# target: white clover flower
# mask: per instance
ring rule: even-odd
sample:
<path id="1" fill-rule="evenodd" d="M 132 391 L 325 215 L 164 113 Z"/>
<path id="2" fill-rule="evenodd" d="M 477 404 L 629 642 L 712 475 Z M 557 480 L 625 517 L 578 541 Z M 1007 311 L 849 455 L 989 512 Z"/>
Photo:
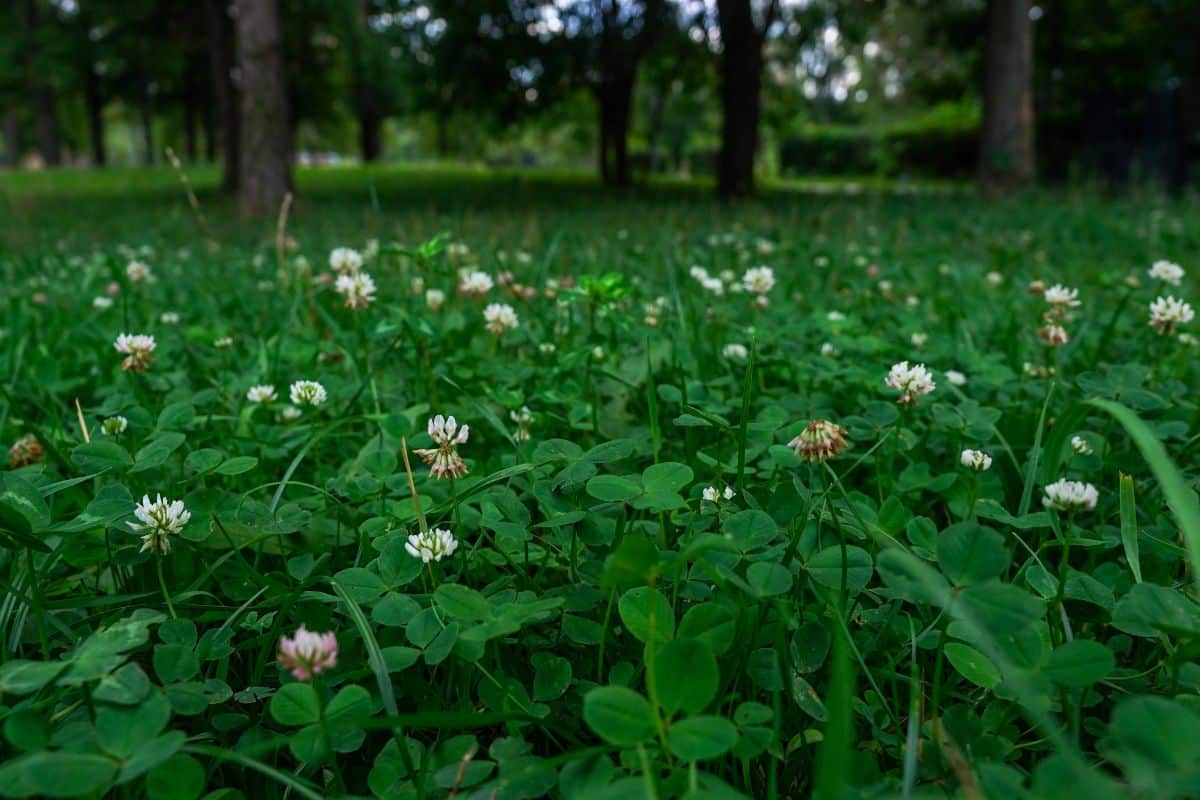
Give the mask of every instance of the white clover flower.
<path id="1" fill-rule="evenodd" d="M 519 325 L 519 321 L 515 310 L 509 304 L 493 303 L 486 306 L 483 313 L 487 329 L 494 334 L 499 336 Z"/>
<path id="2" fill-rule="evenodd" d="M 93 298 L 92 303 L 92 307 L 97 310 L 106 310 L 112 307 L 114 302 L 112 298 L 107 296 L 101 295 Z"/>
<path id="3" fill-rule="evenodd" d="M 128 421 L 126 417 L 119 415 L 115 415 L 104 420 L 101 425 L 101 431 L 105 436 L 115 437 L 124 433 L 127 429 L 128 425 Z"/>
<path id="4" fill-rule="evenodd" d="M 764 295 L 770 291 L 776 285 L 776 279 L 773 270 L 766 266 L 759 266 L 747 270 L 743 275 L 742 284 L 745 290 L 753 294 Z"/>
<path id="5" fill-rule="evenodd" d="M 246 395 L 247 401 L 258 404 L 263 404 L 273 402 L 277 399 L 277 394 L 273 385 L 256 385 L 249 388 Z"/>
<path id="6" fill-rule="evenodd" d="M 152 353 L 156 347 L 156 342 L 153 336 L 142 334 L 136 334 L 120 333 L 114 343 L 114 347 L 117 351 L 125 356 L 121 366 L 122 370 L 139 372 L 144 370 L 153 360 Z"/>
<path id="7" fill-rule="evenodd" d="M 906 307 L 910 309 L 914 309 L 918 307 L 920 303 L 920 299 L 915 295 L 910 294 L 906 296 L 905 301 Z"/>
<path id="8" fill-rule="evenodd" d="M 832 310 L 827 313 L 826 317 L 829 322 L 837 323 L 845 320 L 846 318 L 845 314 L 837 310 Z"/>
<path id="9" fill-rule="evenodd" d="M 171 543 L 168 537 L 179 533 L 192 517 L 182 501 L 171 501 L 158 494 L 153 503 L 146 494 L 133 512 L 140 522 L 131 521 L 127 523 L 135 533 L 142 533 L 142 542 L 141 553 L 149 550 L 164 554 L 170 553 Z"/>
<path id="10" fill-rule="evenodd" d="M 458 290 L 460 294 L 482 297 L 486 296 L 494 286 L 494 282 L 491 276 L 482 271 L 470 269 L 460 270 L 460 278 L 458 286 Z"/>
<path id="11" fill-rule="evenodd" d="M 821 344 L 819 352 L 822 356 L 830 358 L 836 357 L 840 352 L 836 346 L 830 342 L 825 342 Z"/>
<path id="12" fill-rule="evenodd" d="M 356 272 L 339 274 L 335 283 L 335 291 L 344 298 L 345 307 L 355 310 L 363 310 L 375 300 L 376 285 L 369 274 L 361 271 Z"/>
<path id="13" fill-rule="evenodd" d="M 291 672 L 294 678 L 299 681 L 308 681 L 315 675 L 336 667 L 339 649 L 334 632 L 318 633 L 309 631 L 302 624 L 292 637 L 282 636 L 280 640 L 277 657 L 280 665 Z"/>
<path id="14" fill-rule="evenodd" d="M 731 343 L 724 346 L 722 350 L 722 357 L 731 361 L 745 361 L 748 357 L 749 351 L 744 345 L 737 343 Z"/>
<path id="15" fill-rule="evenodd" d="M 223 349 L 232 347 L 234 341 L 231 336 L 221 336 L 214 340 L 213 344 L 215 348 Z"/>
<path id="16" fill-rule="evenodd" d="M 128 263 L 125 269 L 126 276 L 131 282 L 138 283 L 149 280 L 152 274 L 150 269 L 145 263 L 135 260 Z"/>
<path id="17" fill-rule="evenodd" d="M 360 253 L 353 249 L 344 247 L 340 247 L 331 251 L 329 258 L 329 267 L 340 275 L 357 273 L 362 267 L 363 259 Z"/>
<path id="18" fill-rule="evenodd" d="M 289 405 L 285 407 L 281 410 L 280 415 L 283 421 L 289 423 L 299 419 L 303 414 L 302 410 L 298 407 Z"/>
<path id="19" fill-rule="evenodd" d="M 414 558 L 418 558 L 424 563 L 437 562 L 452 555 L 458 547 L 458 542 L 449 530 L 437 528 L 409 536 L 404 549 Z"/>
<path id="20" fill-rule="evenodd" d="M 762 256 L 767 256 L 773 254 L 775 251 L 776 247 L 774 243 L 764 238 L 758 238 L 755 243 L 757 253 Z"/>
<path id="21" fill-rule="evenodd" d="M 831 263 L 829 258 L 823 255 L 819 255 L 814 258 L 814 265 L 820 268 L 827 268 Z"/>
<path id="22" fill-rule="evenodd" d="M 470 254 L 470 248 L 466 243 L 460 242 L 452 242 L 447 245 L 446 250 L 447 255 L 452 258 L 463 258 Z"/>
<path id="23" fill-rule="evenodd" d="M 530 428 L 534 420 L 534 416 L 528 406 L 523 406 L 518 410 L 510 411 L 509 415 L 511 420 L 517 424 L 518 430 L 514 435 L 514 439 L 519 442 L 529 441 L 531 437 Z"/>
<path id="24" fill-rule="evenodd" d="M 163 312 L 160 317 L 160 323 L 167 325 L 177 325 L 180 321 L 180 315 L 176 312 Z"/>
<path id="25" fill-rule="evenodd" d="M 1150 277 L 1173 286 L 1179 286 L 1184 276 L 1184 271 L 1182 267 L 1175 263 L 1164 260 L 1159 260 L 1154 262 L 1148 271 Z"/>
<path id="26" fill-rule="evenodd" d="M 1149 325 L 1164 335 L 1172 335 L 1176 326 L 1190 322 L 1194 319 L 1194 311 L 1189 304 L 1172 296 L 1164 297 L 1160 296 L 1150 304 L 1150 318 Z"/>
<path id="27" fill-rule="evenodd" d="M 726 268 L 720 271 L 718 274 L 719 279 L 727 284 L 733 284 L 736 280 L 736 273 L 731 269 Z"/>
<path id="28" fill-rule="evenodd" d="M 316 407 L 326 402 L 327 398 L 327 393 L 323 385 L 318 382 L 309 380 L 299 380 L 291 384 L 289 391 L 289 396 L 292 404 L 296 406 L 307 405 Z"/>
<path id="29" fill-rule="evenodd" d="M 1200 340 L 1193 334 L 1186 332 L 1181 332 L 1177 338 L 1180 343 L 1185 345 L 1194 347 L 1200 344 Z"/>
<path id="30" fill-rule="evenodd" d="M 919 349 L 924 347 L 928 342 L 928 334 L 921 332 L 914 332 L 910 337 L 910 343 L 915 347 Z"/>
<path id="31" fill-rule="evenodd" d="M 702 500 L 712 503 L 718 503 L 723 500 L 727 501 L 732 499 L 737 494 L 731 487 L 725 486 L 722 490 L 710 485 L 702 490 Z"/>
<path id="32" fill-rule="evenodd" d="M 468 467 L 457 451 L 457 446 L 468 442 L 469 426 L 464 424 L 460 428 L 454 417 L 439 414 L 427 421 L 427 432 L 437 447 L 416 449 L 415 453 L 430 465 L 430 474 L 436 479 L 460 477 L 468 472 Z"/>
<path id="33" fill-rule="evenodd" d="M 378 239 L 372 238 L 367 241 L 363 251 L 364 260 L 368 261 L 372 261 L 379 255 L 380 249 L 380 243 Z"/>
<path id="34" fill-rule="evenodd" d="M 605 351 L 601 346 L 597 345 L 592 349 L 591 354 L 593 358 L 598 361 L 605 359 Z"/>
<path id="35" fill-rule="evenodd" d="M 1091 483 L 1061 479 L 1044 487 L 1043 504 L 1049 508 L 1071 512 L 1094 509 L 1098 501 L 1098 491 Z"/>
<path id="36" fill-rule="evenodd" d="M 544 342 L 539 344 L 538 348 L 541 353 L 546 355 L 553 354 L 556 350 L 556 345 L 552 343 L 548 342 Z"/>
<path id="37" fill-rule="evenodd" d="M 947 380 L 951 385 L 958 386 L 962 386 L 966 384 L 967 380 L 966 376 L 961 372 L 954 370 L 946 370 L 944 374 Z"/>
<path id="38" fill-rule="evenodd" d="M 894 390 L 900 392 L 900 396 L 897 401 L 902 404 L 910 404 L 915 403 L 918 397 L 932 392 L 936 387 L 932 374 L 923 363 L 910 367 L 908 360 L 893 365 L 885 379 L 885 385 Z"/>
<path id="39" fill-rule="evenodd" d="M 433 311 L 439 311 L 444 305 L 446 298 L 445 292 L 439 289 L 427 289 L 424 294 L 426 306 Z"/>
<path id="40" fill-rule="evenodd" d="M 1037 330 L 1037 337 L 1051 347 L 1062 346 L 1068 343 L 1069 339 L 1069 335 L 1066 329 L 1062 325 L 1052 322 L 1050 322 Z"/>
<path id="41" fill-rule="evenodd" d="M 697 281 L 702 281 L 709 276 L 706 269 L 698 265 L 692 265 L 689 270 L 689 275 Z"/>
<path id="42" fill-rule="evenodd" d="M 877 285 L 878 288 L 881 293 L 886 296 L 891 295 L 894 289 L 894 283 L 890 280 L 885 279 L 879 281 Z"/>
<path id="43" fill-rule="evenodd" d="M 1047 303 L 1053 306 L 1076 307 L 1080 305 L 1078 298 L 1078 290 L 1073 288 L 1069 288 L 1060 284 L 1056 284 L 1044 290 L 1044 298 Z"/>
<path id="44" fill-rule="evenodd" d="M 1079 455 L 1088 455 L 1093 453 L 1093 449 L 1088 441 L 1079 435 L 1073 435 L 1070 442 L 1073 452 Z"/>
<path id="45" fill-rule="evenodd" d="M 961 464 L 968 469 L 978 472 L 984 471 L 991 468 L 992 460 L 991 456 L 982 451 L 970 449 L 964 449 L 960 455 Z"/>
<path id="46" fill-rule="evenodd" d="M 993 288 L 997 288 L 1002 285 L 1005 281 L 1004 275 L 1002 273 L 995 271 L 991 271 L 986 274 L 985 279 L 988 286 Z"/>

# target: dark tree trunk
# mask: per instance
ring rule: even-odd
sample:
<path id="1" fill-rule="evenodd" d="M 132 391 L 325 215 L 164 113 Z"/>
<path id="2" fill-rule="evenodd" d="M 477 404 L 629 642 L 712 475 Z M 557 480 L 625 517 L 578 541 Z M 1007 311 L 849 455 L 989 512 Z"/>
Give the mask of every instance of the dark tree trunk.
<path id="1" fill-rule="evenodd" d="M 56 111 L 55 94 L 50 87 L 37 83 L 31 88 L 31 102 L 35 116 L 35 126 L 37 133 L 39 148 L 43 159 L 48 166 L 61 165 L 61 136 Z"/>
<path id="2" fill-rule="evenodd" d="M 223 157 L 222 191 L 229 193 L 237 192 L 239 181 L 240 155 L 240 113 L 238 93 L 232 79 L 234 56 L 232 23 L 227 14 L 223 0 L 205 0 L 205 20 L 213 95 L 220 132 L 220 146 Z"/>
<path id="3" fill-rule="evenodd" d="M 383 121 L 381 116 L 372 109 L 370 110 L 362 109 L 358 115 L 361 159 L 365 164 L 377 161 L 381 155 L 382 129 Z"/>
<path id="4" fill-rule="evenodd" d="M 720 73 L 722 105 L 722 138 L 717 167 L 717 186 L 719 195 L 728 198 L 748 196 L 754 192 L 754 163 L 758 142 L 761 101 L 760 97 L 763 65 L 763 33 L 755 23 L 750 0 L 717 0 L 722 46 Z"/>
<path id="5" fill-rule="evenodd" d="M 1034 131 L 1034 113 L 1032 83 L 1033 65 L 1033 32 L 1029 15 L 1031 0 L 988 0 L 983 111 L 980 147 L 979 180 L 981 191 L 990 197 L 1031 183 L 1035 174 Z"/>
<path id="6" fill-rule="evenodd" d="M 662 130 L 666 107 L 666 90 L 655 90 L 652 96 L 649 117 L 648 168 L 651 173 L 661 172 L 661 159 L 660 154 Z"/>
<path id="7" fill-rule="evenodd" d="M 628 134 L 630 123 L 633 91 L 636 75 L 636 66 L 633 70 L 615 71 L 611 72 L 597 91 L 599 118 L 600 171 L 602 181 L 605 185 L 618 186 L 629 186 L 632 182 L 632 175 L 628 157 Z"/>
<path id="8" fill-rule="evenodd" d="M 241 157 L 239 198 L 242 214 L 250 216 L 278 211 L 284 197 L 292 188 L 291 159 L 291 137 L 279 10 L 276 0 L 237 0 L 237 47 L 241 87 Z"/>
<path id="9" fill-rule="evenodd" d="M 5 112 L 3 119 L 3 134 L 5 149 L 5 163 L 8 167 L 15 168 L 20 164 L 20 125 L 17 113 L 12 110 Z"/>
<path id="10" fill-rule="evenodd" d="M 89 66 L 85 75 L 84 94 L 88 120 L 90 141 L 92 152 L 92 163 L 96 166 L 102 166 L 107 163 L 107 155 L 104 134 L 104 125 L 103 114 L 104 102 L 101 90 L 99 78 Z"/>
<path id="11" fill-rule="evenodd" d="M 205 144 L 205 162 L 210 163 L 215 162 L 217 155 L 217 139 L 216 116 L 213 108 L 212 103 L 206 103 L 203 114 L 203 124 Z"/>
<path id="12" fill-rule="evenodd" d="M 155 154 L 153 134 L 153 119 L 152 96 L 148 84 L 143 90 L 142 101 L 140 105 L 140 117 L 143 141 L 143 163 L 148 166 L 155 164 Z"/>
<path id="13" fill-rule="evenodd" d="M 184 116 L 185 157 L 188 163 L 195 163 L 198 159 L 198 128 L 195 108 L 190 96 L 184 98 L 184 106 L 183 110 Z"/>

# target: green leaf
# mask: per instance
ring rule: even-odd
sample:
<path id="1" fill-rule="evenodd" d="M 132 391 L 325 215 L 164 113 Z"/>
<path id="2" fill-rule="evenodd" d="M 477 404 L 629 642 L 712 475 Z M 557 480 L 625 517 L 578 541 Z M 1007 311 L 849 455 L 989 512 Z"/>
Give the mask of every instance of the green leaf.
<path id="1" fill-rule="evenodd" d="M 386 591 L 387 587 L 379 576 L 364 568 L 355 567 L 341 570 L 333 577 L 357 603 L 371 603 Z"/>
<path id="2" fill-rule="evenodd" d="M 202 794 L 205 784 L 205 770 L 202 764 L 193 757 L 183 754 L 177 754 L 151 769 L 146 778 L 147 800 L 195 800 Z"/>
<path id="3" fill-rule="evenodd" d="M 155 646 L 153 659 L 155 672 L 159 679 L 164 684 L 187 680 L 196 675 L 199 670 L 198 660 L 191 647 L 177 644 L 168 644 Z"/>
<path id="4" fill-rule="evenodd" d="M 945 575 L 959 587 L 981 582 L 998 577 L 1008 568 L 1010 557 L 1001 534 L 973 522 L 965 522 L 949 526 L 939 535 L 936 547 L 937 559 Z"/>
<path id="5" fill-rule="evenodd" d="M 291 683 L 281 687 L 270 700 L 269 709 L 274 719 L 281 724 L 292 726 L 300 726 L 317 722 L 320 715 L 320 706 L 316 691 L 308 683 Z"/>
<path id="6" fill-rule="evenodd" d="M 682 720 L 671 727 L 668 740 L 671 752 L 686 763 L 715 758 L 723 755 L 733 748 L 737 740 L 737 729 L 729 720 L 714 716 L 696 716 Z"/>
<path id="7" fill-rule="evenodd" d="M 994 636 L 999 637 L 1018 633 L 1045 614 L 1045 602 L 1014 586 L 996 581 L 991 581 L 966 588 L 959 594 L 951 609 L 955 616 L 963 619 L 973 625 L 981 625 Z"/>
<path id="8" fill-rule="evenodd" d="M 7 762 L 0 767 L 0 792 L 9 797 L 33 797 L 64 798 L 98 794 L 107 788 L 118 770 L 117 762 L 98 755 L 57 751 L 40 751 Z"/>
<path id="9" fill-rule="evenodd" d="M 179 402 L 167 406 L 160 414 L 157 421 L 157 428 L 161 430 L 174 429 L 179 430 L 184 428 L 195 419 L 195 409 L 190 403 Z"/>
<path id="10" fill-rule="evenodd" d="M 469 587 L 453 583 L 443 583 L 435 590 L 433 598 L 435 604 L 446 614 L 454 618 L 470 620 L 487 620 L 493 617 L 492 609 L 486 598 L 479 592 Z"/>
<path id="11" fill-rule="evenodd" d="M 693 472 L 691 468 L 684 464 L 676 462 L 664 462 L 648 467 L 642 474 L 642 485 L 647 493 L 676 493 L 689 484 L 693 478 Z"/>
<path id="12" fill-rule="evenodd" d="M 694 639 L 705 643 L 716 656 L 726 652 L 732 644 L 736 631 L 736 619 L 732 611 L 716 603 L 708 602 L 690 608 L 684 615 L 678 627 L 677 634 L 681 639 Z"/>
<path id="13" fill-rule="evenodd" d="M 249 471 L 259 464 L 257 457 L 244 456 L 240 456 L 229 459 L 218 466 L 215 471 L 218 474 L 229 476 L 235 476 Z"/>
<path id="14" fill-rule="evenodd" d="M 198 474 L 205 473 L 215 468 L 224 458 L 224 454 L 219 450 L 211 448 L 203 448 L 189 453 L 185 460 L 185 469 Z"/>
<path id="15" fill-rule="evenodd" d="M 644 643 L 652 638 L 659 642 L 664 642 L 672 638 L 674 631 L 674 615 L 670 605 L 664 596 L 653 587 L 639 587 L 624 593 L 618 603 L 618 612 L 625 626 L 635 638 Z"/>
<path id="16" fill-rule="evenodd" d="M 990 689 L 996 686 L 1001 680 L 1000 672 L 996 668 L 985 656 L 973 648 L 957 642 L 945 644 L 944 652 L 947 659 L 956 670 L 965 678 L 976 685 L 986 689 Z"/>
<path id="17" fill-rule="evenodd" d="M 38 691 L 57 677 L 68 665 L 62 662 L 42 662 L 18 659 L 6 663 L 0 666 L 0 693 L 22 695 Z"/>
<path id="18" fill-rule="evenodd" d="M 1128 564 L 1136 582 L 1142 583 L 1142 576 L 1139 551 L 1139 545 L 1134 488 L 1132 476 L 1121 473 L 1119 477 L 1119 492 L 1121 535 L 1123 547 Z"/>
<path id="19" fill-rule="evenodd" d="M 607 686 L 592 689 L 584 698 L 584 720 L 595 733 L 610 744 L 624 747 L 636 745 L 655 737 L 656 727 L 653 710 L 650 704 L 643 696 L 632 690 L 624 687 Z"/>
<path id="20" fill-rule="evenodd" d="M 659 647 L 654 654 L 654 664 L 653 683 L 655 690 L 651 695 L 669 717 L 679 712 L 696 713 L 705 708 L 715 695 L 718 687 L 719 673 L 715 657 L 707 645 L 699 641 L 687 639 L 675 639 Z"/>
<path id="21" fill-rule="evenodd" d="M 628 535 L 623 537 L 617 548 L 608 558 L 601 580 L 601 588 L 615 588 L 650 582 L 657 575 L 659 557 L 657 548 L 649 538 L 638 535 Z"/>
<path id="22" fill-rule="evenodd" d="M 601 501 L 616 502 L 627 502 L 642 494 L 642 488 L 636 483 L 626 478 L 614 475 L 598 475 L 587 481 L 586 490 L 589 495 Z"/>
<path id="23" fill-rule="evenodd" d="M 71 450 L 71 460 L 80 469 L 85 472 L 96 472 L 109 469 L 119 469 L 132 466 L 133 459 L 125 448 L 115 442 L 105 439 L 99 439 L 78 446 Z"/>
<path id="24" fill-rule="evenodd" d="M 1107 677 L 1115 667 L 1115 657 L 1111 650 L 1094 640 L 1077 639 L 1060 646 L 1052 651 L 1042 670 L 1054 682 L 1070 687 L 1079 688 L 1089 686 Z"/>
<path id="25" fill-rule="evenodd" d="M 811 577 L 818 583 L 829 588 L 840 589 L 842 584 L 843 566 L 843 553 L 841 545 L 834 545 L 817 552 L 805 566 Z M 859 592 L 869 583 L 873 573 L 873 565 L 870 553 L 859 547 L 850 545 L 845 547 L 846 575 L 847 588 L 851 592 Z"/>
<path id="26" fill-rule="evenodd" d="M 747 571 L 747 582 L 754 591 L 757 597 L 768 597 L 786 593 L 791 589 L 793 581 L 791 572 L 782 565 L 772 562 L 763 561 L 752 564 Z"/>

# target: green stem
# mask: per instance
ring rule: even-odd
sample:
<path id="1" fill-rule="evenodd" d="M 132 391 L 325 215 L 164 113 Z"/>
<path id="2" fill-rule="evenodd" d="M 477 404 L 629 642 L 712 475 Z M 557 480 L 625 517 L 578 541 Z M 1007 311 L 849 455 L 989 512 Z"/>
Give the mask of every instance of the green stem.
<path id="1" fill-rule="evenodd" d="M 41 584 L 36 571 L 32 548 L 25 548 L 26 556 L 30 594 L 38 623 L 38 630 L 43 660 L 50 660 L 47 628 L 46 624 L 44 599 L 41 590 Z"/>
<path id="2" fill-rule="evenodd" d="M 172 619 L 178 619 L 164 578 L 162 554 L 156 551 L 155 559 L 157 579 L 162 593 Z"/>

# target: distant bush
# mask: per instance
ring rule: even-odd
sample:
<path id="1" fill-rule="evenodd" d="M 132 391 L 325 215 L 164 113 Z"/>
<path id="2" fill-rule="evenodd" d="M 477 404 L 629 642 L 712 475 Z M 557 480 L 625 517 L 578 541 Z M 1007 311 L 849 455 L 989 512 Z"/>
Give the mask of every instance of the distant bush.
<path id="1" fill-rule="evenodd" d="M 973 172 L 978 146 L 979 117 L 977 108 L 959 105 L 942 105 L 916 118 L 876 126 L 805 125 L 780 143 L 780 165 L 782 173 L 792 175 L 849 174 L 872 174 L 888 176 L 911 175 L 952 178 L 965 177 Z"/>

